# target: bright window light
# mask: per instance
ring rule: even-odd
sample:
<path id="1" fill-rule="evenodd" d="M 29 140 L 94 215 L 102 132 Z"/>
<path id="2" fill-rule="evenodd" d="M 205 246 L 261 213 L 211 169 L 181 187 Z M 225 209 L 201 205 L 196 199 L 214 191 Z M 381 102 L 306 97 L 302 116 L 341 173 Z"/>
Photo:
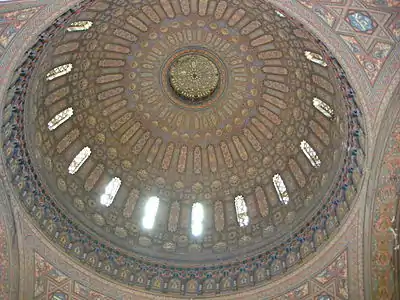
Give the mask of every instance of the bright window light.
<path id="1" fill-rule="evenodd" d="M 197 237 L 201 235 L 203 231 L 204 211 L 203 205 L 198 202 L 193 204 L 192 208 L 191 221 L 191 227 L 192 235 Z"/>
<path id="2" fill-rule="evenodd" d="M 325 116 L 330 119 L 333 119 L 335 115 L 333 109 L 327 104 L 320 99 L 315 97 L 313 100 L 313 106 Z"/>
<path id="3" fill-rule="evenodd" d="M 84 163 L 89 157 L 91 153 L 91 149 L 89 147 L 85 147 L 77 154 L 69 166 L 68 170 L 70 174 L 75 174 Z"/>
<path id="4" fill-rule="evenodd" d="M 89 29 L 93 24 L 93 22 L 89 21 L 79 21 L 71 23 L 67 29 L 68 32 L 81 31 L 85 31 Z"/>
<path id="5" fill-rule="evenodd" d="M 118 177 L 114 177 L 109 183 L 106 187 L 105 192 L 101 197 L 100 199 L 100 203 L 105 206 L 108 207 L 112 204 L 117 193 L 121 185 L 121 181 Z"/>
<path id="6" fill-rule="evenodd" d="M 240 227 L 244 227 L 248 226 L 249 222 L 249 217 L 247 213 L 247 207 L 243 196 L 241 195 L 239 195 L 235 197 L 235 204 L 237 220 L 239 224 Z"/>
<path id="7" fill-rule="evenodd" d="M 304 53 L 307 59 L 311 61 L 324 67 L 328 66 L 327 65 L 325 61 L 324 61 L 322 56 L 319 54 L 308 51 L 305 51 Z"/>
<path id="8" fill-rule="evenodd" d="M 46 78 L 47 81 L 50 81 L 54 79 L 62 76 L 72 71 L 72 64 L 64 64 L 66 65 L 62 65 L 55 68 L 54 69 L 47 73 Z"/>
<path id="9" fill-rule="evenodd" d="M 52 118 L 48 123 L 48 127 L 50 131 L 52 131 L 54 130 L 70 118 L 73 114 L 73 110 L 70 106 L 70 108 L 68 108 L 63 111 L 62 111 Z"/>
<path id="10" fill-rule="evenodd" d="M 149 198 L 145 206 L 144 212 L 144 216 L 142 222 L 144 228 L 147 229 L 152 229 L 154 225 L 159 205 L 159 198 L 154 196 Z"/>
<path id="11" fill-rule="evenodd" d="M 308 159 L 313 166 L 315 168 L 316 168 L 320 167 L 321 163 L 321 162 L 316 152 L 307 142 L 303 140 L 300 145 L 301 149 Z"/>
<path id="12" fill-rule="evenodd" d="M 273 182 L 276 190 L 278 194 L 279 198 L 281 202 L 282 203 L 286 205 L 289 203 L 289 196 L 285 185 L 280 175 L 278 174 L 276 174 L 273 178 Z"/>

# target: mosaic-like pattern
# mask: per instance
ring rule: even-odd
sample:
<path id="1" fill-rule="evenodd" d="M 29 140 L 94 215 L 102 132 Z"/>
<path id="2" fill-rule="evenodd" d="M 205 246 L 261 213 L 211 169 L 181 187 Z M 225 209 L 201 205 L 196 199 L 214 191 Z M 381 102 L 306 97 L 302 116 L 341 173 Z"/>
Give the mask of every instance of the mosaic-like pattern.
<path id="1" fill-rule="evenodd" d="M 38 222 L 46 225 L 45 232 L 57 241 L 66 251 L 99 271 L 124 283 L 132 284 L 148 289 L 168 291 L 183 291 L 188 295 L 203 293 L 200 282 L 208 278 L 215 278 L 219 283 L 211 293 L 222 291 L 229 292 L 237 286 L 242 288 L 254 283 L 254 279 L 249 271 L 255 268 L 264 272 L 259 278 L 267 279 L 285 272 L 285 266 L 290 266 L 299 261 L 299 257 L 304 258 L 322 244 L 327 237 L 328 229 L 325 225 L 325 220 L 331 216 L 335 216 L 336 226 L 343 219 L 348 207 L 345 199 L 349 200 L 352 192 L 349 183 L 354 164 L 355 154 L 348 153 L 348 159 L 336 191 L 331 199 L 326 200 L 330 204 L 323 208 L 319 218 L 286 246 L 260 256 L 254 260 L 250 259 L 233 266 L 223 266 L 219 272 L 210 267 L 206 271 L 186 268 L 178 269 L 169 266 L 161 267 L 124 256 L 98 241 L 93 241 L 90 237 L 80 230 L 57 209 L 52 208 L 55 204 L 51 200 L 39 181 L 33 182 L 27 180 L 36 176 L 32 173 L 35 167 L 27 164 L 21 164 L 20 155 L 29 160 L 29 153 L 25 153 L 25 148 L 17 147 L 14 142 L 23 139 L 20 130 L 21 119 L 20 115 L 24 97 L 23 93 L 14 97 L 13 104 L 18 105 L 17 112 L 9 105 L 5 124 L 5 136 L 11 141 L 6 144 L 7 162 L 16 187 L 24 199 L 27 209 Z M 290 85 L 277 80 L 281 74 L 289 73 L 282 67 L 274 69 L 266 67 L 265 72 L 269 77 L 264 84 L 271 92 L 262 97 L 282 106 L 290 107 L 292 104 L 284 103 L 282 93 L 288 93 Z M 223 151 L 223 161 L 246 162 L 250 160 L 248 144 L 239 134 L 232 135 L 231 142 L 221 144 Z M 98 213 L 92 215 L 94 222 L 99 226 L 112 226 L 112 231 L 122 238 L 127 233 L 134 235 L 138 233 L 137 224 L 128 223 L 122 228 L 118 222 L 118 212 L 111 210 L 109 214 L 105 215 Z M 155 151 L 150 151 L 146 161 L 155 161 L 167 171 L 173 164 L 173 160 L 176 147 L 174 143 L 169 141 L 166 147 L 162 142 L 156 143 L 157 139 L 152 146 Z M 213 164 L 218 151 L 208 148 L 206 153 L 208 157 L 202 153 L 201 145 L 195 147 L 192 153 L 195 159 L 193 163 L 193 172 L 203 173 L 207 168 L 204 162 L 209 163 L 211 172 L 220 166 Z M 105 90 L 98 94 L 97 100 L 110 104 L 127 90 L 120 87 L 113 88 L 115 76 L 107 75 L 94 82 L 102 84 Z M 85 183 L 86 190 L 94 189 L 104 167 L 89 164 L 82 169 L 89 174 L 96 174 L 96 176 L 89 176 Z M 57 178 L 57 187 L 63 192 L 68 191 L 71 195 L 80 195 L 79 186 L 63 178 Z M 240 236 L 233 225 L 226 229 L 230 239 L 237 241 L 240 247 L 248 245 L 251 240 L 248 235 Z M 86 122 L 87 128 L 95 128 L 99 131 L 104 130 L 104 124 L 86 115 L 77 115 L 77 122 Z M 180 232 L 176 239 L 163 244 L 163 248 L 188 247 L 188 237 Z M 110 128 L 113 132 L 117 132 L 131 120 L 133 115 L 124 113 Z M 81 199 L 76 196 L 73 202 L 78 210 L 82 211 L 87 207 L 92 207 L 97 204 L 90 198 Z M 132 145 L 138 145 L 140 141 L 148 142 L 147 132 L 137 136 L 135 130 L 132 135 L 128 135 L 124 140 Z M 250 40 L 250 44 L 255 47 L 263 47 L 272 41 L 268 35 L 261 35 Z M 317 70 L 318 76 L 315 84 L 321 83 L 319 91 L 326 95 L 332 89 L 327 86 L 327 80 L 323 81 L 324 70 Z M 265 120 L 252 122 L 259 131 L 267 137 L 273 138 L 274 134 L 266 125 Z M 161 243 L 162 235 L 155 235 L 150 237 L 140 236 L 138 240 L 142 246 L 149 247 L 152 242 Z M 213 245 L 211 237 L 205 236 L 203 245 L 210 245 L 215 252 L 222 252 L 229 246 L 225 243 L 217 243 Z M 259 109 L 260 114 L 269 119 L 272 124 L 278 125 L 283 123 L 277 114 L 263 109 Z M 273 223 L 278 224 L 283 222 L 291 223 L 294 218 L 294 214 L 286 215 L 280 212 L 273 215 Z M 107 157 L 115 157 L 115 149 L 110 147 L 105 151 L 93 151 L 99 160 L 105 161 Z M 325 143 L 330 143 L 324 134 L 324 128 L 318 125 L 313 127 L 316 135 L 313 142 L 318 144 L 318 138 L 323 139 Z M 121 54 L 128 54 L 124 46 L 108 43 L 103 48 Z M 252 197 L 248 197 L 248 204 L 251 217 L 255 219 L 257 211 L 257 201 Z M 79 80 L 78 88 L 85 91 L 89 84 L 87 78 L 71 76 L 68 80 Z M 146 181 L 152 169 L 140 169 L 137 173 L 138 180 Z M 93 141 L 98 145 L 105 145 L 106 139 L 102 132 L 96 132 Z M 188 211 L 183 207 L 181 211 L 182 219 L 180 225 L 186 229 L 188 225 Z M 65 169 L 63 165 L 47 160 L 47 167 L 61 172 Z M 196 183 L 189 188 L 193 193 L 198 194 L 204 191 L 204 184 Z M 51 148 L 51 141 L 43 141 L 43 136 L 35 135 L 39 145 L 43 142 L 43 146 L 48 152 Z M 285 44 L 288 37 L 286 32 L 281 29 L 275 39 Z M 229 185 L 238 187 L 241 179 L 237 176 L 229 176 Z M 284 150 L 296 154 L 291 144 L 277 146 L 276 151 Z M 153 182 L 157 187 L 162 188 L 166 186 L 166 179 L 157 177 Z M 357 149 L 358 145 L 352 137 L 353 127 L 348 127 L 349 143 Z M 245 170 L 245 175 L 251 179 L 257 174 L 254 167 Z M 254 62 L 247 53 L 246 47 L 240 47 L 240 52 L 246 53 L 246 64 L 250 65 Z M 99 45 L 90 40 L 85 46 L 92 53 Z M 83 59 L 81 66 L 83 71 L 87 71 L 90 67 L 92 61 Z M 291 175 L 286 175 L 288 188 L 295 186 L 295 182 Z M 300 90 L 296 92 L 298 99 L 307 99 L 307 92 Z M 131 20 L 139 30 L 146 30 L 146 24 Z M 121 163 L 121 168 L 130 170 L 132 163 L 126 160 Z M 216 42 L 217 38 L 210 33 L 211 45 L 224 47 Z M 55 81 L 50 85 L 51 89 L 58 89 L 63 81 Z M 193 243 L 188 249 L 194 252 L 199 252 L 203 250 Z M 66 140 L 59 152 L 67 152 L 70 146 Z M 221 30 L 222 35 L 226 32 L 213 23 L 209 25 L 211 30 Z M 87 98 L 78 103 L 80 107 L 88 108 Z M 265 194 L 270 200 L 274 192 L 267 187 Z M 301 119 L 301 110 L 296 110 L 293 114 L 294 118 Z M 162 273 L 162 279 L 153 276 L 156 269 Z M 137 68 L 139 64 L 133 60 L 128 68 Z M 264 229 L 263 234 L 269 235 L 272 225 Z M 349 109 L 356 109 L 355 102 L 349 101 Z M 256 130 L 245 136 L 257 138 Z M 319 182 L 315 179 L 311 183 L 311 187 L 316 188 Z M 299 71 L 296 75 L 299 81 L 305 76 Z M 135 91 L 138 84 L 129 86 L 130 92 Z M 211 187 L 218 190 L 221 183 L 216 182 Z M 176 182 L 174 187 L 178 189 L 182 187 L 182 182 Z M 271 159 L 263 159 L 263 164 L 270 165 Z M 97 27 L 99 31 L 107 30 L 106 25 Z M 167 116 L 162 110 L 159 116 L 160 120 Z M 295 198 L 293 202 L 300 207 L 301 201 Z M 35 194 L 27 193 L 32 187 L 36 190 Z M 151 62 L 141 67 L 151 69 Z M 343 89 L 349 89 L 347 83 L 343 81 Z M 254 98 L 257 94 L 257 89 L 250 93 Z M 257 232 L 261 226 L 255 226 L 251 229 Z M 317 149 L 324 149 L 321 140 Z M 185 42 L 190 35 L 186 29 Z M 250 146 L 257 145 L 253 138 L 248 138 L 253 140 Z M 278 161 L 274 162 L 277 168 L 282 163 Z M 42 68 L 47 70 L 50 66 L 44 64 Z M 240 93 L 233 98 L 241 100 Z M 240 88 L 240 75 L 236 87 Z M 102 10 L 100 5 L 92 10 Z M 269 55 L 269 50 L 265 50 L 263 55 Z M 273 20 L 275 14 L 271 11 L 270 16 Z M 146 85 L 141 84 L 140 88 L 145 90 Z M 201 123 L 213 123 L 212 119 Z M 145 48 L 149 46 L 144 44 L 139 46 Z M 296 57 L 294 50 L 290 55 Z M 183 24 L 192 27 L 192 23 Z M 138 75 L 129 75 L 131 79 Z M 175 29 L 176 23 L 170 25 Z M 175 41 L 180 41 L 178 35 Z M 227 218 L 233 216 L 227 213 Z M 210 288 L 215 285 L 207 284 Z M 202 26 L 202 22 L 195 25 Z M 275 51 L 270 55 L 277 55 Z M 260 147 L 254 146 L 256 151 Z M 351 119 L 356 118 L 356 113 Z M 251 108 L 252 104 L 246 104 Z M 230 131 L 226 129 L 228 136 Z M 141 128 L 137 125 L 136 130 Z M 183 12 L 187 11 L 186 6 Z M 272 200 L 271 204 L 276 205 Z M 147 280 L 154 277 L 154 280 Z"/>
<path id="2" fill-rule="evenodd" d="M 0 14 L 0 47 L 6 48 L 11 41 L 21 29 L 29 19 L 42 9 L 42 5 L 37 7 L 33 7 L 11 12 L 8 12 Z"/>
<path id="3" fill-rule="evenodd" d="M 58 295 L 60 299 L 89 300 L 107 300 L 122 299 L 127 300 L 142 299 L 141 296 L 133 296 L 129 294 L 117 298 L 110 295 L 108 296 L 93 290 L 88 286 L 65 276 L 61 270 L 59 270 L 49 263 L 43 257 L 36 253 L 35 256 L 35 283 L 34 300 L 45 300 L 50 299 L 54 295 Z M 302 283 L 279 296 L 271 298 L 268 297 L 265 299 L 280 300 L 312 299 L 325 300 L 348 300 L 349 298 L 347 270 L 349 266 L 347 260 L 347 249 L 325 268 L 320 271 L 317 277 L 306 278 Z M 215 279 L 210 278 L 204 281 L 204 295 L 209 296 L 209 292 L 215 290 L 216 284 Z M 152 285 L 156 290 L 161 288 L 165 283 L 162 277 L 156 276 L 151 279 Z M 167 284 L 172 292 L 176 288 L 179 294 L 179 280 L 176 286 L 174 281 Z M 244 287 L 249 279 L 247 276 L 239 276 L 238 281 Z M 220 284 L 228 286 L 233 282 L 225 281 Z M 195 291 L 198 287 L 194 281 L 192 289 Z M 256 272 L 256 276 L 260 277 Z M 196 296 L 196 292 L 192 293 Z"/>
<path id="4" fill-rule="evenodd" d="M 7 238 L 6 225 L 3 220 L 0 214 L 0 298 L 6 300 L 10 300 L 9 281 L 10 262 L 9 251 L 9 247 Z"/>
<path id="5" fill-rule="evenodd" d="M 356 11 L 350 10 L 347 15 L 346 20 L 353 28 L 355 31 L 360 32 L 367 33 L 371 33 L 376 29 L 377 25 L 377 24 L 370 15 L 365 12 L 360 11 Z"/>
<path id="6" fill-rule="evenodd" d="M 391 221 L 396 213 L 395 209 L 396 201 L 399 202 L 398 192 L 399 182 L 395 180 L 400 177 L 400 124 L 398 121 L 394 126 L 386 146 L 379 178 L 377 185 L 378 188 L 374 202 L 372 233 L 371 257 L 372 259 L 372 276 L 371 280 L 373 295 L 372 299 L 376 300 L 381 299 L 388 299 L 392 298 L 394 288 L 392 262 L 393 250 L 393 235 L 388 228 L 393 226 Z"/>
<path id="7" fill-rule="evenodd" d="M 396 1 L 363 1 L 366 5 L 353 1 L 332 1 L 329 3 L 325 1 L 304 1 L 298 1 L 317 14 L 334 32 L 340 36 L 348 46 L 364 69 L 372 85 L 374 84 L 378 76 L 396 43 L 400 41 L 399 18 L 399 11 L 394 9 L 390 10 L 380 10 L 379 7 L 397 7 Z"/>
<path id="8" fill-rule="evenodd" d="M 85 300 L 112 300 L 112 298 L 92 290 L 88 287 L 78 282 L 72 280 L 63 273 L 48 262 L 39 254 L 35 253 L 34 263 L 35 263 L 34 285 L 33 300 Z"/>

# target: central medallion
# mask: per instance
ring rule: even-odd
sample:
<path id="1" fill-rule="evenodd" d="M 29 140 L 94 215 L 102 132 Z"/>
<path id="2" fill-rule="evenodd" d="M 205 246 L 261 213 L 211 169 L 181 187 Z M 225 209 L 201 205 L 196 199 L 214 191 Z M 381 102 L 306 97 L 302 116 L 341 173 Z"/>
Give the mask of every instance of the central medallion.
<path id="1" fill-rule="evenodd" d="M 217 54 L 208 49 L 200 47 L 186 47 L 188 48 L 179 49 L 169 56 L 163 65 L 161 75 L 161 81 L 163 90 L 168 97 L 174 104 L 187 109 L 201 109 L 210 107 L 219 99 L 226 89 L 227 83 L 227 74 L 226 67 Z"/>
<path id="2" fill-rule="evenodd" d="M 170 84 L 177 95 L 182 96 L 185 100 L 194 101 L 201 101 L 212 95 L 218 86 L 220 77 L 218 69 L 216 65 L 211 60 L 204 56 L 197 54 L 187 54 L 176 59 L 172 64 L 169 73 Z"/>

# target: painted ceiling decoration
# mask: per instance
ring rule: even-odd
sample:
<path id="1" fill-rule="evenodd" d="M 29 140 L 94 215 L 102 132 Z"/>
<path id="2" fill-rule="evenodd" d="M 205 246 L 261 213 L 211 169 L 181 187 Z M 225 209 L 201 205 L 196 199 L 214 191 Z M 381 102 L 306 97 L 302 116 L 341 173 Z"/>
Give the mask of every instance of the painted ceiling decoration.
<path id="1" fill-rule="evenodd" d="M 51 297 L 58 297 L 63 300 L 71 299 L 82 300 L 96 299 L 101 300 L 111 300 L 118 299 L 131 300 L 138 299 L 136 295 L 125 295 L 121 299 L 109 292 L 105 293 L 93 290 L 84 283 L 74 280 L 52 265 L 48 260 L 35 252 L 34 262 L 35 276 L 35 287 L 33 300 L 54 299 Z M 349 263 L 347 250 L 345 250 L 324 268 L 319 270 L 315 275 L 302 281 L 299 285 L 281 295 L 266 299 L 279 300 L 294 299 L 343 300 L 349 299 L 348 288 L 348 283 L 349 279 L 348 272 Z M 208 281 L 206 284 L 210 290 L 213 281 Z M 161 281 L 157 281 L 156 285 L 161 285 Z"/>
<path id="2" fill-rule="evenodd" d="M 304 0 L 298 1 L 306 7 L 313 10 L 327 25 L 337 32 L 337 33 L 347 45 L 364 69 L 372 86 L 374 84 L 379 73 L 395 46 L 400 40 L 399 6 L 397 1 L 377 1 L 373 0 L 357 1 L 328 1 L 320 4 L 320 1 Z"/>
<path id="3" fill-rule="evenodd" d="M 400 122 L 396 121 L 390 133 L 388 141 L 384 150 L 383 159 L 379 173 L 378 188 L 375 197 L 373 212 L 373 222 L 370 224 L 372 232 L 371 254 L 372 260 L 371 269 L 372 267 L 372 275 L 371 282 L 374 299 L 380 299 L 391 298 L 395 289 L 395 283 L 393 273 L 394 268 L 392 262 L 397 252 L 398 256 L 399 250 L 395 250 L 396 244 L 396 239 L 390 229 L 396 219 L 396 206 L 399 205 L 399 187 L 400 165 Z"/>
<path id="4" fill-rule="evenodd" d="M 35 296 L 28 294 L 27 299 L 143 299 L 172 297 L 238 299 L 352 299 L 355 292 L 371 294 L 371 299 L 389 299 L 393 293 L 392 234 L 388 228 L 396 200 L 396 174 L 398 169 L 398 124 L 392 132 L 380 130 L 387 102 L 399 77 L 399 6 L 396 1 L 354 0 L 326 1 L 269 1 L 278 6 L 262 5 L 260 1 L 179 0 L 117 1 L 86 1 L 56 20 L 22 59 L 22 53 L 34 43 L 28 42 L 27 32 L 40 28 L 77 1 L 62 0 L 61 9 L 48 0 L 44 0 L 39 7 L 29 8 L 21 1 L 17 11 L 0 12 L 0 52 L 2 69 L 0 89 L 8 89 L 9 77 L 14 82 L 3 100 L 3 151 L 7 174 L 0 172 L 18 197 L 9 196 L 17 214 L 39 230 L 34 236 L 54 245 L 55 252 L 66 261 L 63 268 L 45 255 L 49 253 L 36 245 L 25 248 L 24 260 L 35 252 L 35 263 L 49 271 L 30 272 L 24 288 L 35 281 Z M 0 298 L 10 292 L 14 264 L 4 264 L 14 243 L 6 236 L 9 229 L 0 231 L 0 282 Z M 356 230 L 348 221 L 372 207 L 371 233 L 359 231 L 365 239 L 372 235 L 371 245 L 338 237 L 343 230 Z M 386 142 L 367 146 L 365 141 L 391 134 L 375 194 L 369 186 L 376 186 L 370 178 L 372 156 L 376 157 Z M 69 262 L 87 271 L 88 278 L 75 279 L 77 271 L 64 266 Z M 255 45 L 258 29 L 271 36 L 271 41 Z M 320 266 L 304 277 L 298 271 L 312 264 Z M 8 72 L 16 61 L 23 64 L 12 77 Z M 259 21 L 261 25 L 251 32 L 245 33 L 244 28 Z M 332 53 L 308 29 L 328 45 L 345 69 L 345 73 Z M 115 179 L 121 180 L 117 189 L 105 189 Z M 361 276 L 353 276 L 356 269 L 365 273 L 365 292 Z M 226 7 L 218 20 L 215 13 L 222 2 Z M 316 260 L 326 252 L 331 254 L 329 259 Z M 280 175 L 279 186 L 274 186 L 274 175 Z M 234 199 L 238 197 L 243 200 L 239 210 Z M 203 30 L 212 37 L 200 39 Z M 304 21 L 304 27 L 290 17 Z M 348 81 L 358 88 L 356 95 Z M 221 48 L 227 44 L 232 45 L 224 52 Z M 344 243 L 352 249 L 343 252 Z M 164 8 L 170 4 L 172 15 Z"/>
<path id="5" fill-rule="evenodd" d="M 19 31 L 25 24 L 28 20 L 43 8 L 43 6 L 39 6 L 33 7 L 17 11 L 7 12 L 0 14 L 0 53 L 2 53 Z"/>
<path id="6" fill-rule="evenodd" d="M 340 225 L 351 205 L 363 173 L 363 127 L 353 90 L 340 66 L 324 45 L 289 17 L 282 18 L 273 6 L 259 1 L 179 1 L 142 2 L 109 0 L 84 2 L 78 12 L 68 13 L 44 33 L 18 71 L 20 75 L 11 90 L 15 93 L 3 114 L 4 146 L 8 175 L 27 211 L 45 234 L 70 255 L 95 271 L 125 284 L 154 291 L 190 296 L 202 294 L 231 293 L 288 272 L 324 245 Z M 75 26 L 87 26 L 78 30 L 67 30 Z M 315 97 L 320 99 L 318 110 L 315 106 Z M 24 114 L 28 106 L 34 113 Z"/>

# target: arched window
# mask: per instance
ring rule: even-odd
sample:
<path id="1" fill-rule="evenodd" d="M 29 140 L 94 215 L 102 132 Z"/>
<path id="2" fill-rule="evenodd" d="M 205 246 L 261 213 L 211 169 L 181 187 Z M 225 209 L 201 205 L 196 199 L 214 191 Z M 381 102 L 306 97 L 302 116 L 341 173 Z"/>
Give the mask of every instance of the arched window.
<path id="1" fill-rule="evenodd" d="M 91 153 L 91 149 L 89 147 L 85 147 L 77 154 L 69 166 L 68 170 L 70 174 L 75 174 L 88 158 L 89 157 Z"/>
<path id="2" fill-rule="evenodd" d="M 305 51 L 304 53 L 307 59 L 311 61 L 324 67 L 328 66 L 327 65 L 325 61 L 324 61 L 322 56 L 319 54 L 308 51 Z"/>
<path id="3" fill-rule="evenodd" d="M 193 236 L 199 236 L 201 235 L 203 231 L 204 211 L 203 205 L 201 203 L 197 202 L 192 205 L 191 220 L 191 231 Z"/>
<path id="4" fill-rule="evenodd" d="M 332 119 L 335 117 L 334 110 L 327 104 L 318 98 L 315 97 L 313 100 L 313 106 L 317 109 L 325 116 L 330 119 Z"/>
<path id="5" fill-rule="evenodd" d="M 158 209 L 159 205 L 159 198 L 154 196 L 149 198 L 145 206 L 144 210 L 144 214 L 142 222 L 144 228 L 147 229 L 151 229 L 153 228 Z"/>
<path id="6" fill-rule="evenodd" d="M 316 168 L 320 167 L 321 163 L 321 162 L 316 152 L 307 142 L 303 140 L 300 145 L 301 148 L 304 153 L 312 165 L 312 166 Z"/>
<path id="7" fill-rule="evenodd" d="M 273 178 L 273 182 L 281 203 L 285 204 L 285 205 L 289 203 L 289 196 L 285 185 L 280 175 L 279 174 L 275 174 Z"/>
<path id="8" fill-rule="evenodd" d="M 112 204 L 117 193 L 121 185 L 121 181 L 118 177 L 114 177 L 108 184 L 105 189 L 105 193 L 101 196 L 100 201 L 101 204 L 107 207 L 108 207 Z"/>
<path id="9" fill-rule="evenodd" d="M 277 10 L 275 10 L 276 15 L 277 15 L 282 18 L 286 18 L 286 16 L 281 12 Z"/>
<path id="10" fill-rule="evenodd" d="M 71 23 L 67 29 L 68 32 L 81 31 L 85 31 L 89 29 L 93 24 L 93 22 L 89 21 L 79 21 Z"/>
<path id="11" fill-rule="evenodd" d="M 70 107 L 59 113 L 48 122 L 48 127 L 50 131 L 52 131 L 69 119 L 73 114 L 73 109 Z"/>
<path id="12" fill-rule="evenodd" d="M 247 207 L 243 196 L 241 195 L 239 195 L 235 197 L 235 204 L 237 220 L 240 227 L 246 227 L 249 223 L 249 217 L 247 213 Z"/>
<path id="13" fill-rule="evenodd" d="M 46 80 L 50 81 L 54 79 L 64 75 L 72 71 L 72 64 L 64 64 L 66 65 L 62 65 L 55 68 L 46 74 Z"/>

